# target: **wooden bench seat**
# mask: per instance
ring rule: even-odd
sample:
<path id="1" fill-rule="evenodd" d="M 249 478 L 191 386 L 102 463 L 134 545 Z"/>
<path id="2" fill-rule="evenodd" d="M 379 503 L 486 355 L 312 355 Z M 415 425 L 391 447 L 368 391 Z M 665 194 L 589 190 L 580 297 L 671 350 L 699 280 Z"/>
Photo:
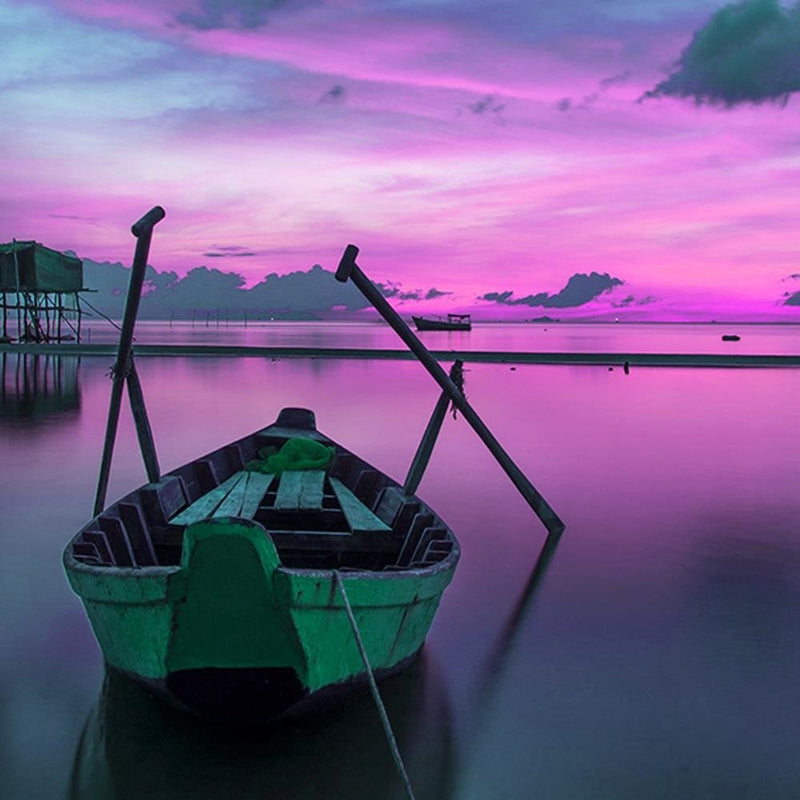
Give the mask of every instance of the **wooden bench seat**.
<path id="1" fill-rule="evenodd" d="M 263 523 L 277 543 L 300 549 L 329 548 L 334 551 L 365 548 L 382 552 L 400 548 L 395 536 L 388 536 L 393 530 L 362 502 L 338 478 L 330 477 L 327 500 L 325 494 L 325 472 L 320 470 L 285 471 L 279 476 L 276 489 L 266 497 L 275 476 L 240 470 L 169 519 L 170 526 L 186 526 L 206 518 L 229 516 L 257 519 Z M 169 539 L 171 544 L 180 544 L 180 532 L 168 535 L 169 531 L 163 531 L 156 537 L 162 545 Z M 321 530 L 309 530 L 305 526 L 317 527 L 317 519 Z M 335 498 L 338 508 L 331 507 Z M 293 530 L 295 523 L 300 530 Z"/>
<path id="2" fill-rule="evenodd" d="M 321 470 L 299 470 L 297 471 L 286 471 L 281 474 L 274 508 L 279 511 L 321 511 L 323 506 L 325 472 Z"/>
<path id="3" fill-rule="evenodd" d="M 386 533 L 392 529 L 387 525 L 356 497 L 341 481 L 332 477 L 330 483 L 350 529 L 353 533 L 366 532 L 375 532 Z"/>
<path id="4" fill-rule="evenodd" d="M 238 471 L 169 520 L 170 524 L 185 526 L 210 517 L 232 516 L 237 517 L 253 518 L 273 479 L 273 475 L 247 471 Z"/>

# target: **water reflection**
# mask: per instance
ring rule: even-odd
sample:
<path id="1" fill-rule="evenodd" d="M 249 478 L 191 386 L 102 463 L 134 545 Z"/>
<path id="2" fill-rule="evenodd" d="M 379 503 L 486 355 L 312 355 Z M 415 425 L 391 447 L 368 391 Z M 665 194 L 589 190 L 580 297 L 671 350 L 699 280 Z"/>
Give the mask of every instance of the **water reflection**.
<path id="1" fill-rule="evenodd" d="M 529 619 L 534 600 L 542 585 L 561 538 L 561 533 L 548 533 L 534 566 L 522 591 L 518 597 L 488 656 L 479 681 L 478 698 L 478 710 L 481 714 L 489 701 L 492 687 L 496 685 L 502 676 L 507 662 L 514 649 L 520 632 Z"/>
<path id="2" fill-rule="evenodd" d="M 68 793 L 69 800 L 99 800 L 213 798 L 326 798 L 342 800 L 380 796 L 388 800 L 405 797 L 372 699 L 367 688 L 317 715 L 285 722 L 270 729 L 234 729 L 212 726 L 170 708 L 115 671 L 107 671 L 99 698 L 86 723 L 76 752 Z M 453 747 L 449 707 L 442 679 L 428 654 L 423 653 L 409 669 L 381 683 L 381 692 L 417 799 L 444 800 L 452 796 Z"/>
<path id="3" fill-rule="evenodd" d="M 48 421 L 62 417 L 76 418 L 79 414 L 81 403 L 80 380 L 80 357 L 39 354 L 1 352 L 0 357 L 0 421 Z"/>
<path id="4" fill-rule="evenodd" d="M 697 541 L 687 564 L 685 602 L 693 608 L 693 625 L 700 628 L 708 627 L 714 630 L 714 637 L 698 636 L 708 649 L 711 642 L 715 643 L 721 655 L 729 656 L 733 648 L 741 659 L 745 654 L 758 660 L 764 657 L 778 658 L 798 647 L 797 635 L 800 631 L 795 616 L 800 594 L 800 547 L 796 535 L 796 509 L 738 509 L 729 513 L 706 514 L 700 521 L 705 532 Z"/>

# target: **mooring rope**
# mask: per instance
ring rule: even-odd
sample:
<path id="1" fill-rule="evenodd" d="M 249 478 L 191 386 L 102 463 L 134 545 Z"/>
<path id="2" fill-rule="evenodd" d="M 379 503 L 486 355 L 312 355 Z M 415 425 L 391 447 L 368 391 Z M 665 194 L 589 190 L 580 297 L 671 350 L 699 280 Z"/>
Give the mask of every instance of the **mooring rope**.
<path id="1" fill-rule="evenodd" d="M 121 332 L 121 326 L 101 311 L 94 306 L 87 300 L 79 296 L 79 302 L 84 304 L 107 321 L 114 327 Z"/>
<path id="2" fill-rule="evenodd" d="M 342 596 L 345 608 L 368 678 L 370 687 L 397 770 L 404 785 L 408 798 L 415 800 L 409 777 L 398 748 L 385 707 L 379 693 L 373 671 L 370 665 L 355 617 L 340 574 L 338 570 L 333 570 L 337 586 Z"/>

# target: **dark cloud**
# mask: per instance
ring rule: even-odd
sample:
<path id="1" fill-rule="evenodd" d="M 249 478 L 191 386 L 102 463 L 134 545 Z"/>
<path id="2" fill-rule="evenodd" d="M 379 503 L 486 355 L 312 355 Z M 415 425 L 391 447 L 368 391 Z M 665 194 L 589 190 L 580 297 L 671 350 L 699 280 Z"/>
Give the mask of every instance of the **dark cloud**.
<path id="1" fill-rule="evenodd" d="M 689 46 L 684 50 L 671 75 L 641 98 L 665 96 L 691 98 L 697 103 L 717 104 L 729 107 L 744 103 L 776 102 L 785 105 L 791 93 L 800 90 L 800 3 L 784 8 L 775 0 L 745 0 L 727 5 L 715 13 L 703 27 L 695 33 Z"/>
<path id="2" fill-rule="evenodd" d="M 612 306 L 616 308 L 623 308 L 633 306 L 640 306 L 652 304 L 657 301 L 657 297 L 650 295 L 643 298 L 638 298 L 634 295 L 629 295 L 619 301 L 612 303 Z"/>
<path id="3" fill-rule="evenodd" d="M 89 222 L 93 223 L 99 220 L 95 217 L 88 217 L 70 214 L 66 214 L 50 213 L 48 217 L 56 219 L 63 219 L 76 221 Z"/>
<path id="4" fill-rule="evenodd" d="M 222 253 L 219 250 L 215 251 L 209 251 L 203 254 L 206 257 L 214 258 L 223 257 L 251 257 L 256 255 L 256 253 L 251 251 L 241 251 L 237 249 L 232 251 L 230 249 L 223 249 Z"/>
<path id="5" fill-rule="evenodd" d="M 343 102 L 345 99 L 345 90 L 343 86 L 337 83 L 321 96 L 319 102 L 322 103 L 334 103 Z"/>
<path id="6" fill-rule="evenodd" d="M 473 115 L 489 117 L 493 118 L 495 123 L 502 125 L 506 124 L 502 113 L 506 107 L 505 103 L 498 102 L 495 95 L 489 94 L 472 103 L 467 103 L 466 107 Z M 461 107 L 459 107 L 456 114 L 461 115 Z"/>
<path id="7" fill-rule="evenodd" d="M 626 82 L 632 74 L 630 70 L 625 71 L 608 77 L 599 81 L 597 90 L 586 95 L 579 102 L 570 97 L 565 97 L 559 100 L 555 104 L 555 108 L 559 111 L 563 113 L 569 112 L 575 110 L 585 110 L 596 104 L 607 91 L 611 87 Z"/>
<path id="8" fill-rule="evenodd" d="M 332 310 L 357 311 L 367 308 L 368 303 L 352 283 L 341 283 L 335 280 L 334 274 L 317 264 L 305 271 L 297 271 L 282 275 L 273 272 L 251 288 L 245 288 L 245 280 L 240 274 L 202 267 L 193 268 L 181 279 L 173 272 L 159 272 L 148 265 L 140 314 L 144 318 L 191 318 L 195 312 L 223 310 L 232 314 L 247 312 L 254 318 L 258 315 L 290 312 L 326 312 Z M 120 317 L 130 277 L 130 269 L 118 263 L 99 263 L 84 259 L 84 282 L 87 288 L 98 291 L 91 299 L 91 303 L 110 316 Z M 377 288 L 387 297 L 400 301 L 417 301 L 437 298 L 451 293 L 434 288 L 405 290 L 397 283 L 377 284 Z M 216 246 L 214 251 L 221 255 L 250 255 L 249 251 L 237 246 Z"/>
<path id="9" fill-rule="evenodd" d="M 247 251 L 248 248 L 238 245 L 215 245 L 217 244 L 211 246 L 211 250 L 226 254 L 232 254 L 234 255 L 243 251 Z"/>
<path id="10" fill-rule="evenodd" d="M 341 283 L 335 280 L 333 272 L 324 269 L 318 264 L 306 271 L 297 271 L 282 275 L 272 273 L 266 276 L 264 280 L 249 290 L 247 300 L 249 304 L 270 310 L 291 309 L 295 311 L 322 311 L 329 310 L 335 306 L 341 306 L 348 310 L 358 310 L 366 307 L 367 302 L 356 288 L 350 283 Z"/>
<path id="11" fill-rule="evenodd" d="M 491 94 L 485 96 L 474 103 L 468 103 L 467 108 L 475 114 L 493 113 L 498 114 L 506 108 L 505 104 L 497 102 L 495 95 Z"/>
<path id="12" fill-rule="evenodd" d="M 212 30 L 225 28 L 254 29 L 259 28 L 267 24 L 269 16 L 277 10 L 300 5 L 296 0 L 199 0 L 199 9 L 196 13 L 183 12 L 174 17 L 179 23 L 200 30 Z"/>
<path id="13" fill-rule="evenodd" d="M 605 90 L 614 85 L 618 85 L 626 82 L 632 75 L 632 70 L 626 70 L 603 79 L 599 83 L 600 90 Z"/>
<path id="14" fill-rule="evenodd" d="M 422 300 L 422 290 L 416 289 L 403 291 L 400 284 L 392 282 L 387 283 L 377 283 L 375 284 L 386 299 L 396 299 L 401 301 L 412 300 Z"/>
<path id="15" fill-rule="evenodd" d="M 453 294 L 453 291 L 441 291 L 433 287 L 426 292 L 424 299 L 428 300 L 435 299 L 448 295 Z"/>
<path id="16" fill-rule="evenodd" d="M 510 306 L 522 305 L 534 307 L 538 306 L 552 308 L 564 308 L 581 306 L 617 285 L 622 285 L 623 281 L 617 278 L 612 278 L 608 273 L 600 274 L 595 271 L 588 275 L 583 273 L 574 274 L 568 281 L 566 286 L 556 294 L 550 295 L 544 292 L 519 298 L 513 297 L 513 292 L 509 291 L 499 292 L 492 292 L 482 295 L 478 299 Z"/>

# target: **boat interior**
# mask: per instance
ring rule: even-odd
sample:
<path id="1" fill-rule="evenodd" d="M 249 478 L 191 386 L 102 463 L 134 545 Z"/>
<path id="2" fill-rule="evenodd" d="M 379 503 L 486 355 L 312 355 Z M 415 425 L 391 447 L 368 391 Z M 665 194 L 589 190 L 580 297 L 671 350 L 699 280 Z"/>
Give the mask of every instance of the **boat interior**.
<path id="1" fill-rule="evenodd" d="M 298 432 L 272 427 L 221 448 L 131 493 L 96 516 L 72 541 L 72 556 L 84 565 L 129 567 L 174 566 L 180 564 L 183 534 L 188 523 L 210 517 L 247 517 L 263 525 L 276 546 L 282 565 L 288 568 L 393 571 L 431 567 L 447 557 L 456 544 L 447 526 L 417 497 L 406 495 L 400 486 L 356 456 L 313 431 L 310 436 L 336 448 L 334 460 L 327 470 L 285 471 L 279 475 L 266 475 L 244 469 L 266 447 L 278 448 Z"/>

